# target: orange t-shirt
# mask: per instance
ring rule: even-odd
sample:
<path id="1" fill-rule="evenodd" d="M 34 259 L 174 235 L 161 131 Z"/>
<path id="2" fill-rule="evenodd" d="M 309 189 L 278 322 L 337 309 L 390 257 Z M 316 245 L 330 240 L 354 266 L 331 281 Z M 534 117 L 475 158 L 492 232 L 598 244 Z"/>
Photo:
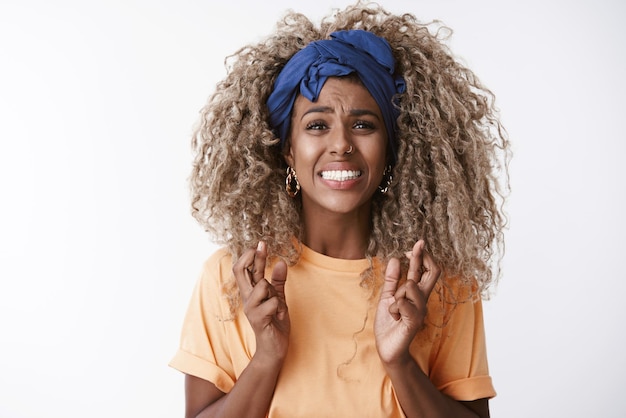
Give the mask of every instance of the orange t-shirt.
<path id="1" fill-rule="evenodd" d="M 318 417 L 404 417 L 390 380 L 386 374 L 377 354 L 373 330 L 373 324 L 378 297 L 370 298 L 370 292 L 360 286 L 360 273 L 369 267 L 369 260 L 345 260 L 328 257 L 304 247 L 299 262 L 288 270 L 285 292 L 291 323 L 289 349 L 276 386 L 268 418 L 313 416 Z M 231 279 L 232 259 L 226 250 L 219 250 L 208 259 L 195 289 L 184 321 L 180 347 L 169 365 L 185 373 L 213 382 L 222 392 L 229 392 L 255 352 L 255 335 L 241 308 L 235 317 L 231 316 L 228 303 L 221 286 Z M 417 335 L 409 350 L 421 368 L 439 390 L 456 400 L 467 401 L 496 396 L 488 371 L 481 301 L 464 301 L 454 304 L 446 302 L 454 299 L 453 292 L 438 284 L 429 299 L 426 326 Z"/>

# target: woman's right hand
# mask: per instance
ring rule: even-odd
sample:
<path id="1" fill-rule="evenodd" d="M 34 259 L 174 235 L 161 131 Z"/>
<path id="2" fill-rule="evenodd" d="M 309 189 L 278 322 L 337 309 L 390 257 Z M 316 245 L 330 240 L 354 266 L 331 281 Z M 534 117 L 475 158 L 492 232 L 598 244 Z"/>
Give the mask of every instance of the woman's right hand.
<path id="1" fill-rule="evenodd" d="M 239 288 L 243 303 L 244 312 L 251 325 L 256 337 L 256 351 L 254 355 L 266 365 L 275 365 L 280 368 L 287 354 L 290 328 L 290 320 L 284 292 L 287 273 L 287 264 L 281 260 L 277 262 L 273 269 L 271 277 L 271 283 L 265 279 L 265 273 L 267 254 L 267 246 L 262 240 L 255 249 L 246 250 L 233 266 L 233 272 Z"/>
<path id="2" fill-rule="evenodd" d="M 265 242 L 260 242 L 256 249 L 246 250 L 235 263 L 232 269 L 242 297 L 244 313 L 251 325 L 256 338 L 256 350 L 249 364 L 241 374 L 230 391 L 226 393 L 217 388 L 215 384 L 201 378 L 187 375 L 185 387 L 186 401 L 186 417 L 219 417 L 226 416 L 249 417 L 265 417 L 270 406 L 278 377 L 287 353 L 290 329 L 290 320 L 285 299 L 284 291 L 287 272 L 287 266 L 284 261 L 278 261 L 273 269 L 271 276 L 271 283 L 264 279 L 267 255 L 267 248 Z"/>

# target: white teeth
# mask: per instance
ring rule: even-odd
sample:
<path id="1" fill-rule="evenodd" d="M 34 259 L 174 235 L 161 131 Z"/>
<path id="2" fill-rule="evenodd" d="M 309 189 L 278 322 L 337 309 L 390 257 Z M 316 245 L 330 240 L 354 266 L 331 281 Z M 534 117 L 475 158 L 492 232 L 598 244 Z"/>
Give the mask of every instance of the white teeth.
<path id="1" fill-rule="evenodd" d="M 340 181 L 345 181 L 355 179 L 361 175 L 361 171 L 347 170 L 332 170 L 330 171 L 323 171 L 321 174 L 322 178 L 327 180 Z"/>

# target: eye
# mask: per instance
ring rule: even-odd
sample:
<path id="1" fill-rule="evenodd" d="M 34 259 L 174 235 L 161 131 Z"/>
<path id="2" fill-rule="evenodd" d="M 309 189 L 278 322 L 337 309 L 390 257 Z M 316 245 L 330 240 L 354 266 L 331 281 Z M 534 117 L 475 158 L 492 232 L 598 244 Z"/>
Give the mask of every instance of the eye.
<path id="1" fill-rule="evenodd" d="M 359 120 L 354 123 L 353 128 L 363 130 L 363 129 L 367 130 L 371 130 L 375 129 L 375 125 L 372 123 L 368 121 L 363 120 Z"/>
<path id="2" fill-rule="evenodd" d="M 306 124 L 306 130 L 323 130 L 328 128 L 328 126 L 324 122 L 319 120 L 315 120 L 310 122 Z"/>

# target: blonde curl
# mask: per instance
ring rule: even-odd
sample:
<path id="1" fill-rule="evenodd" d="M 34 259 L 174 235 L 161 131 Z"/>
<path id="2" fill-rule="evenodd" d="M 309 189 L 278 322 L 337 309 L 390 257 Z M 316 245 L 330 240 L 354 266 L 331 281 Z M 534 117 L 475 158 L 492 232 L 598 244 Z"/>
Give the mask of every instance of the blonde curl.
<path id="1" fill-rule="evenodd" d="M 441 265 L 448 276 L 472 289 L 474 297 L 487 296 L 489 288 L 500 275 L 500 261 L 504 253 L 503 231 L 507 222 L 502 207 L 508 188 L 509 143 L 494 103 L 494 96 L 475 75 L 452 55 L 445 42 L 451 31 L 439 22 L 421 23 L 412 14 L 393 15 L 374 3 L 359 2 L 342 10 L 336 10 L 316 25 L 302 14 L 289 11 L 278 24 L 275 33 L 259 43 L 242 48 L 227 60 L 228 74 L 216 87 L 203 110 L 192 141 L 195 156 L 191 178 L 192 214 L 216 243 L 227 245 L 234 258 L 261 240 L 267 241 L 269 257 L 280 257 L 292 264 L 297 262 L 300 252 L 297 239 L 302 235 L 299 200 L 290 198 L 285 191 L 285 164 L 279 142 L 269 126 L 266 103 L 275 79 L 287 61 L 299 50 L 312 41 L 329 38 L 330 33 L 339 30 L 364 29 L 384 38 L 390 43 L 397 62 L 397 69 L 405 79 L 406 91 L 400 95 L 397 143 L 398 155 L 389 192 L 375 196 L 372 212 L 372 229 L 367 254 L 385 261 L 392 257 L 401 257 L 421 237 L 427 242 L 428 250 Z M 233 284 L 227 291 L 229 299 L 236 305 L 236 288 Z M 372 272 L 363 272 L 364 284 L 373 285 Z"/>

